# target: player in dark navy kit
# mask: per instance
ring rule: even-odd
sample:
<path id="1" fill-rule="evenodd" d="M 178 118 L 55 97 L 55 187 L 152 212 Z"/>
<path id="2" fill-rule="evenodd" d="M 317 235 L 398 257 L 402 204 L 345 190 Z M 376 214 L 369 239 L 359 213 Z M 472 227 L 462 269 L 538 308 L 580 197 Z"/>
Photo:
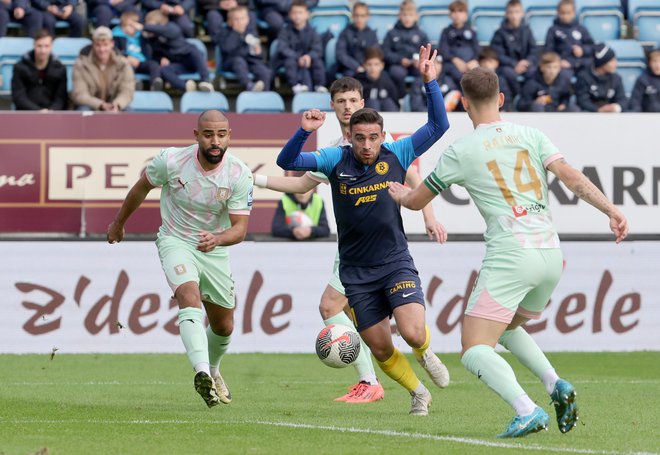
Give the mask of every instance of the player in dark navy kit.
<path id="1" fill-rule="evenodd" d="M 383 119 L 375 110 L 367 108 L 356 111 L 350 118 L 350 139 L 352 145 L 324 148 L 312 153 L 300 153 L 308 136 L 323 124 L 326 114 L 318 110 L 305 111 L 300 128 L 280 153 L 277 160 L 279 166 L 288 170 L 310 170 L 324 172 L 331 184 L 334 210 L 337 222 L 341 280 L 345 288 L 356 326 L 383 371 L 409 391 L 412 397 L 411 415 L 427 415 L 432 395 L 419 380 L 403 354 L 393 346 L 389 319 L 393 314 L 399 332 L 436 385 L 446 387 L 450 377 L 445 366 L 429 348 L 430 333 L 425 323 L 424 297 L 417 271 L 409 252 L 400 214 L 400 206 L 388 196 L 387 189 L 391 181 L 403 182 L 407 169 L 414 160 L 432 146 L 449 127 L 441 92 L 436 80 L 436 54 L 429 45 L 421 47 L 418 68 L 422 75 L 429 100 L 427 123 L 411 136 L 394 142 L 384 143 Z"/>

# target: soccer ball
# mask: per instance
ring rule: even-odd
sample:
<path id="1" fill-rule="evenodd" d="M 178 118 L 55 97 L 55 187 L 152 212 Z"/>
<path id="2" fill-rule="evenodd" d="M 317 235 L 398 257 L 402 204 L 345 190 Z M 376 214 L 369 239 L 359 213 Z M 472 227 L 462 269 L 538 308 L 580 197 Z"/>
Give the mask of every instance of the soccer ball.
<path id="1" fill-rule="evenodd" d="M 302 211 L 296 211 L 290 214 L 292 215 L 286 217 L 286 224 L 292 228 L 299 227 L 308 227 L 313 225 L 311 218 L 307 214 Z"/>
<path id="2" fill-rule="evenodd" d="M 353 363 L 357 358 L 360 352 L 361 347 L 359 334 L 352 328 L 344 325 L 332 324 L 322 329 L 319 333 L 316 340 L 316 352 L 320 360 L 326 365 L 335 368 L 343 368 Z"/>

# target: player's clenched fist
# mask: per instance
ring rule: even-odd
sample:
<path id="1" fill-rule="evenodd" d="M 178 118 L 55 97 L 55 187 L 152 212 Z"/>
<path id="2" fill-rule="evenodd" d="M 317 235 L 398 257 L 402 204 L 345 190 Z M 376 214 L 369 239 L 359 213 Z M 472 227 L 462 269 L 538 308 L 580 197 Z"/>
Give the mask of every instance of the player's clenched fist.
<path id="1" fill-rule="evenodd" d="M 204 231 L 200 232 L 200 239 L 197 246 L 197 250 L 204 252 L 209 252 L 213 250 L 216 246 L 220 246 L 217 238 L 214 234 Z"/>
<path id="2" fill-rule="evenodd" d="M 115 221 L 114 221 L 108 226 L 107 233 L 107 241 L 112 244 L 120 242 L 123 240 L 125 232 L 124 226 Z"/>
<path id="3" fill-rule="evenodd" d="M 316 130 L 324 123 L 326 116 L 325 112 L 323 112 L 317 109 L 310 109 L 312 110 L 304 111 L 301 122 L 301 126 L 305 131 L 312 132 Z"/>

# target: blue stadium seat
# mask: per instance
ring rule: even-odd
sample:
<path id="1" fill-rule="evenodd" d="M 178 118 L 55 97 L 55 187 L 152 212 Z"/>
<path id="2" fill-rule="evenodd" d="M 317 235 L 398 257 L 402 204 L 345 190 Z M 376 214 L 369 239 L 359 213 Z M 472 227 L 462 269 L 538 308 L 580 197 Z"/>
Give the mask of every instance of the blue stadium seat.
<path id="1" fill-rule="evenodd" d="M 617 73 L 621 76 L 625 92 L 627 97 L 630 98 L 635 83 L 638 78 L 644 71 L 645 67 L 641 66 L 629 66 L 619 65 L 617 68 Z"/>
<path id="2" fill-rule="evenodd" d="M 285 106 L 284 101 L 279 93 L 273 91 L 255 92 L 246 92 L 244 91 L 239 94 L 236 100 L 236 113 L 280 113 L 285 112 Z"/>
<path id="3" fill-rule="evenodd" d="M 652 47 L 656 47 L 660 46 L 660 2 L 657 0 L 628 0 L 628 17 L 634 27 L 636 39 L 648 46 Z"/>
<path id="4" fill-rule="evenodd" d="M 379 42 L 382 43 L 388 31 L 395 25 L 398 20 L 398 9 L 389 9 L 375 10 L 370 3 L 370 11 L 368 23 L 369 27 L 376 31 Z"/>
<path id="5" fill-rule="evenodd" d="M 452 23 L 447 10 L 429 10 L 431 9 L 422 11 L 418 23 L 420 28 L 426 33 L 434 48 L 437 47 L 442 30 Z"/>
<path id="6" fill-rule="evenodd" d="M 336 57 L 336 50 L 337 38 L 331 38 L 326 44 L 324 55 L 324 59 L 325 67 L 326 71 L 330 71 L 337 62 Z"/>
<path id="7" fill-rule="evenodd" d="M 622 77 L 624 86 L 627 96 L 630 96 L 635 82 L 639 75 L 643 72 L 646 67 L 646 59 L 643 47 L 638 41 L 632 40 L 625 39 L 621 40 L 607 40 L 605 42 L 615 53 L 618 62 L 617 73 Z"/>
<path id="8" fill-rule="evenodd" d="M 82 38 L 58 37 L 53 42 L 53 53 L 64 65 L 73 65 L 80 52 L 85 46 L 93 44 L 89 38 L 80 37 Z"/>
<path id="9" fill-rule="evenodd" d="M 301 113 L 310 109 L 317 109 L 329 112 L 333 110 L 331 106 L 331 97 L 329 93 L 306 92 L 302 92 L 295 95 L 292 100 L 292 113 Z"/>
<path id="10" fill-rule="evenodd" d="M 552 25 L 557 13 L 557 0 L 525 0 L 524 5 L 526 8 L 526 21 L 532 31 L 538 45 L 544 45 L 546 37 L 547 31 Z"/>
<path id="11" fill-rule="evenodd" d="M 494 32 L 499 28 L 504 17 L 507 0 L 470 0 L 468 3 L 468 11 L 472 27 L 475 29 L 480 45 L 488 45 L 492 39 Z"/>
<path id="12" fill-rule="evenodd" d="M 428 11 L 435 11 L 439 10 L 448 11 L 448 7 L 452 2 L 454 0 L 416 0 L 415 3 L 417 7 L 418 13 L 422 14 L 423 12 Z"/>
<path id="13" fill-rule="evenodd" d="M 32 50 L 34 46 L 34 42 L 32 38 L 24 37 L 0 37 L 0 65 L 11 64 L 15 63 L 20 60 L 23 54 Z"/>
<path id="14" fill-rule="evenodd" d="M 2 85 L 0 88 L 0 97 L 7 98 L 5 97 L 10 97 L 11 93 L 11 82 L 13 75 L 13 70 L 14 64 L 8 64 L 4 65 L 0 68 L 0 73 L 2 77 Z"/>
<path id="15" fill-rule="evenodd" d="M 375 10 L 385 10 L 389 11 L 394 10 L 398 13 L 399 8 L 402 0 L 371 0 L 367 2 L 369 6 L 370 13 Z"/>
<path id="16" fill-rule="evenodd" d="M 319 0 L 318 4 L 312 8 L 311 12 L 318 11 L 322 11 L 329 10 L 334 11 L 341 10 L 350 11 L 350 4 L 349 0 Z"/>
<path id="17" fill-rule="evenodd" d="M 321 35 L 328 31 L 335 37 L 338 37 L 339 35 L 350 22 L 350 13 L 347 11 L 315 10 L 310 15 L 310 24 L 315 31 Z"/>
<path id="18" fill-rule="evenodd" d="M 180 112 L 202 112 L 211 109 L 216 109 L 225 112 L 229 110 L 229 104 L 228 100 L 224 94 L 220 92 L 213 92 L 207 93 L 194 91 L 196 92 L 185 92 L 181 98 L 180 103 Z"/>
<path id="19" fill-rule="evenodd" d="M 173 101 L 167 93 L 162 91 L 135 91 L 133 99 L 128 108 L 131 112 L 143 112 L 147 113 L 168 112 L 173 112 L 174 110 Z"/>
<path id="20" fill-rule="evenodd" d="M 620 0 L 576 0 L 576 9 L 579 22 L 588 29 L 594 40 L 598 42 L 610 39 L 619 39 L 621 35 L 621 30 L 624 20 Z"/>

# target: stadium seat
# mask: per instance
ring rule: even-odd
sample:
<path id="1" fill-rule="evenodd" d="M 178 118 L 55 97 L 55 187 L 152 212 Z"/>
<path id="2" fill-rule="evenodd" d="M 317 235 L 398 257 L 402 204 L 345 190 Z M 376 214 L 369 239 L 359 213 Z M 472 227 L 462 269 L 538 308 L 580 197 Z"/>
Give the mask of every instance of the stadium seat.
<path id="1" fill-rule="evenodd" d="M 398 13 L 398 10 L 401 4 L 401 0 L 374 0 L 367 2 L 369 6 L 370 12 L 376 10 L 385 10 L 389 11 L 394 10 Z"/>
<path id="2" fill-rule="evenodd" d="M 618 62 L 617 73 L 622 77 L 624 86 L 627 96 L 630 96 L 636 80 L 646 67 L 646 57 L 642 46 L 638 41 L 632 40 L 625 39 L 621 40 L 607 40 L 605 42 L 615 53 Z"/>
<path id="3" fill-rule="evenodd" d="M 133 99 L 128 108 L 131 112 L 143 112 L 147 113 L 168 112 L 173 112 L 174 110 L 173 101 L 167 93 L 162 91 L 135 91 Z"/>
<path id="4" fill-rule="evenodd" d="M 285 112 L 285 106 L 284 101 L 279 93 L 273 91 L 255 92 L 246 92 L 244 91 L 239 94 L 236 100 L 236 113 L 281 113 Z"/>
<path id="5" fill-rule="evenodd" d="M 192 43 L 194 45 L 199 49 L 202 54 L 204 61 L 208 63 L 208 51 L 205 44 L 200 40 L 196 38 L 186 38 L 188 42 Z M 195 72 L 196 73 L 188 73 L 180 74 L 178 78 L 185 80 L 185 81 L 189 80 L 200 81 L 201 77 L 199 73 Z M 212 82 L 215 77 L 215 73 L 209 70 L 209 81 Z"/>
<path id="6" fill-rule="evenodd" d="M 88 38 L 57 37 L 53 42 L 53 53 L 64 65 L 72 65 L 78 57 L 82 49 L 86 46 L 92 44 L 92 41 Z"/>
<path id="7" fill-rule="evenodd" d="M 0 65 L 11 64 L 18 62 L 24 53 L 31 51 L 34 46 L 34 42 L 32 38 L 24 37 L 0 37 Z"/>
<path id="8" fill-rule="evenodd" d="M 445 28 L 451 23 L 448 10 L 429 10 L 431 9 L 422 11 L 418 22 L 419 26 L 427 35 L 433 46 L 437 47 L 442 31 Z"/>
<path id="9" fill-rule="evenodd" d="M 350 22 L 350 13 L 347 11 L 319 10 L 313 10 L 310 15 L 310 24 L 315 31 L 320 35 L 324 35 L 326 31 L 329 31 L 335 39 Z"/>
<path id="10" fill-rule="evenodd" d="M 619 65 L 617 68 L 617 73 L 621 76 L 625 92 L 627 97 L 630 98 L 635 83 L 638 78 L 644 71 L 644 67 L 638 66 L 629 66 Z"/>
<path id="11" fill-rule="evenodd" d="M 610 39 L 619 39 L 621 36 L 621 30 L 624 20 L 620 0 L 577 0 L 575 1 L 577 15 L 581 24 L 587 28 L 595 41 L 598 42 Z"/>
<path id="12" fill-rule="evenodd" d="M 472 27 L 476 30 L 478 40 L 480 45 L 488 45 L 491 41 L 495 31 L 499 28 L 504 17 L 507 0 L 470 0 L 468 4 L 468 11 Z"/>
<path id="13" fill-rule="evenodd" d="M 324 55 L 324 60 L 326 72 L 331 71 L 335 66 L 337 62 L 336 57 L 336 48 L 337 38 L 331 38 L 326 44 Z M 337 78 L 342 76 L 335 75 L 336 79 Z"/>
<path id="14" fill-rule="evenodd" d="M 350 0 L 319 0 L 318 4 L 312 8 L 311 12 L 318 11 L 324 11 L 329 10 L 334 11 L 341 10 L 350 11 Z"/>
<path id="15" fill-rule="evenodd" d="M 660 46 L 660 3 L 656 0 L 628 0 L 628 17 L 634 28 L 634 32 L 635 38 L 644 44 L 650 47 L 656 47 Z"/>
<path id="16" fill-rule="evenodd" d="M 369 27 L 376 31 L 379 42 L 382 43 L 388 31 L 395 25 L 398 20 L 398 9 L 391 9 L 375 10 L 370 3 L 370 11 L 368 23 Z"/>
<path id="17" fill-rule="evenodd" d="M 226 112 L 229 111 L 229 104 L 228 100 L 224 94 L 220 92 L 212 92 L 208 93 L 200 92 L 185 92 L 181 98 L 180 103 L 180 112 L 202 112 L 211 109 L 215 109 Z"/>
<path id="18" fill-rule="evenodd" d="M 306 92 L 302 92 L 295 95 L 292 100 L 292 113 L 301 113 L 309 109 L 320 109 L 318 110 L 329 112 L 333 110 L 331 106 L 331 98 L 329 93 Z"/>
<path id="19" fill-rule="evenodd" d="M 538 45 L 544 45 L 546 37 L 547 31 L 552 25 L 557 13 L 557 0 L 525 0 L 524 4 L 526 8 L 526 21 L 532 32 Z"/>
<path id="20" fill-rule="evenodd" d="M 0 97 L 7 98 L 5 97 L 10 97 L 11 93 L 11 82 L 13 75 L 13 70 L 14 64 L 7 64 L 2 66 L 0 69 L 0 73 L 2 77 L 2 85 L 0 88 Z"/>

